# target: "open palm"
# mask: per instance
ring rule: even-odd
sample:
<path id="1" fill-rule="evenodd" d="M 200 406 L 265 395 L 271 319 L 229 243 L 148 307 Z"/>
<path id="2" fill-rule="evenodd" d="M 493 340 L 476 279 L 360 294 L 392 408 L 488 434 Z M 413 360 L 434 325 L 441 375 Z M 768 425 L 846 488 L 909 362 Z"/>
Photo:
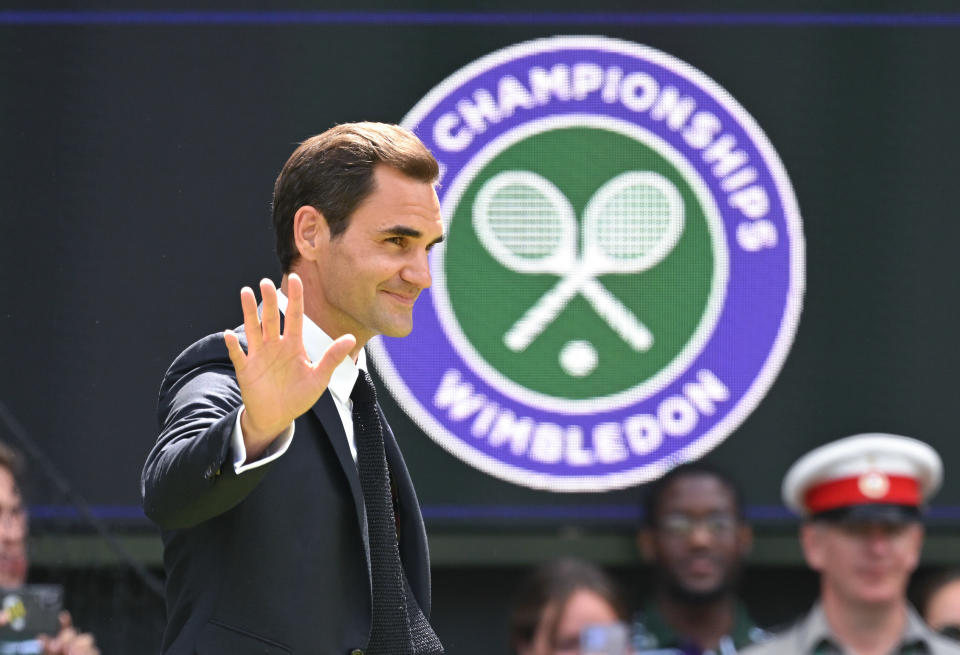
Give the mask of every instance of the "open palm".
<path id="1" fill-rule="evenodd" d="M 296 273 L 288 277 L 288 301 L 282 334 L 276 287 L 270 279 L 261 280 L 262 316 L 258 317 L 256 298 L 252 289 L 245 287 L 241 290 L 241 299 L 248 350 L 244 352 L 235 333 L 229 330 L 223 334 L 235 370 L 245 408 L 241 424 L 248 457 L 256 457 L 298 417 L 307 411 L 325 391 L 333 372 L 357 343 L 352 335 L 344 335 L 334 341 L 317 362 L 310 362 L 304 347 L 302 334 L 303 318 L 303 285 Z"/>

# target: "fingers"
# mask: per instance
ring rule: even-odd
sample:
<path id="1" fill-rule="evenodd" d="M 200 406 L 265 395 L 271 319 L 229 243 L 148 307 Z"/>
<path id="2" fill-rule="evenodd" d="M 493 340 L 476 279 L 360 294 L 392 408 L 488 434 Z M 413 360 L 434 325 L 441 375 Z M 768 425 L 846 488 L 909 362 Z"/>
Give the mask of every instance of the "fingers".
<path id="1" fill-rule="evenodd" d="M 280 336 L 280 317 L 278 305 L 277 291 L 272 280 L 265 278 L 260 281 L 260 288 L 262 300 L 262 313 L 261 317 L 262 333 L 262 337 L 264 341 L 276 341 Z"/>
<path id="2" fill-rule="evenodd" d="M 238 371 L 246 364 L 246 355 L 239 343 L 239 338 L 237 334 L 231 330 L 225 330 L 223 335 L 230 359 L 233 364 L 235 369 Z"/>
<path id="3" fill-rule="evenodd" d="M 256 298 L 252 289 L 244 286 L 241 290 L 241 302 L 245 332 L 247 337 L 248 348 L 252 351 L 258 350 L 262 344 L 262 340 L 259 317 L 257 311 L 257 305 Z"/>
<path id="4" fill-rule="evenodd" d="M 96 655 L 100 652 L 96 649 L 93 636 L 89 633 L 77 634 L 71 641 L 62 643 L 62 648 L 64 655 Z"/>
<path id="5" fill-rule="evenodd" d="M 43 647 L 43 655 L 99 655 L 99 651 L 96 647 L 94 637 L 88 633 L 79 634 L 73 626 L 70 612 L 64 611 L 58 615 L 61 630 L 55 638 L 44 635 L 37 636 Z"/>
<path id="6" fill-rule="evenodd" d="M 272 280 L 265 278 L 260 281 L 260 289 L 262 301 L 262 315 L 258 311 L 258 307 L 255 294 L 250 287 L 242 287 L 241 292 L 241 302 L 244 326 L 249 351 L 258 351 L 264 341 L 273 341 L 280 338 L 280 315 L 276 288 Z M 302 286 L 301 288 L 301 308 L 302 306 Z"/>
<path id="7" fill-rule="evenodd" d="M 302 282 L 298 274 L 292 273 L 287 277 L 287 292 L 288 300 L 287 309 L 285 313 L 284 333 L 298 338 L 302 336 L 303 314 L 304 306 Z"/>
<path id="8" fill-rule="evenodd" d="M 43 655 L 65 655 L 72 652 L 71 648 L 78 636 L 72 625 L 63 628 L 55 638 L 51 638 L 46 635 L 41 635 L 37 637 L 43 646 Z M 84 653 L 81 649 L 80 653 Z"/>
<path id="9" fill-rule="evenodd" d="M 71 644 L 73 643 L 77 636 L 76 631 L 72 628 L 67 628 L 54 640 L 52 650 L 59 655 L 61 653 L 65 654 L 70 652 L 69 649 Z"/>

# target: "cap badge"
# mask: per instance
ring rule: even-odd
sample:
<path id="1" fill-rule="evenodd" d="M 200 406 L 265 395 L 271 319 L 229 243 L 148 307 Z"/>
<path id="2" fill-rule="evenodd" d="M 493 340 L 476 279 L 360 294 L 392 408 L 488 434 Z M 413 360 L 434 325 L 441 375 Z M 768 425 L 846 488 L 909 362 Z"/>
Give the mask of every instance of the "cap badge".
<path id="1" fill-rule="evenodd" d="M 878 471 L 870 471 L 860 476 L 858 480 L 858 487 L 860 492 L 866 497 L 872 499 L 879 499 L 885 497 L 890 489 L 890 481 L 887 475 Z"/>

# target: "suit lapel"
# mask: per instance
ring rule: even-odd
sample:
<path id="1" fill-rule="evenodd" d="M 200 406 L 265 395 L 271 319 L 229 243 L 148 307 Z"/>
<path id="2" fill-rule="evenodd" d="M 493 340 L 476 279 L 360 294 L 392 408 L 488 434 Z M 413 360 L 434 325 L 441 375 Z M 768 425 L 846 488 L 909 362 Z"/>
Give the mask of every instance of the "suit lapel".
<path id="1" fill-rule="evenodd" d="M 405 518 L 402 534 L 401 555 L 409 582 L 421 607 L 427 614 L 430 610 L 429 562 L 424 572 L 420 564 L 419 557 L 428 557 L 427 552 L 425 528 L 419 514 L 419 504 L 399 447 L 379 404 L 378 409 L 383 428 L 385 452 L 391 475 L 396 483 Z M 355 505 L 364 548 L 368 571 L 370 566 L 369 537 L 362 491 L 355 462 L 349 448 L 341 419 L 330 392 L 325 392 L 312 408 L 313 413 L 317 416 L 337 456 L 349 484 Z"/>

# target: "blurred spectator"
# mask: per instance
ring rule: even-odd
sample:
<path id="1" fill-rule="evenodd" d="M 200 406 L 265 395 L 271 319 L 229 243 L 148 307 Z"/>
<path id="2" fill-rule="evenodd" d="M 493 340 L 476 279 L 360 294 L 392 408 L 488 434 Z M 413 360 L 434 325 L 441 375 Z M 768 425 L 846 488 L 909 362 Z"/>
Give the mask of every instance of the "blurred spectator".
<path id="1" fill-rule="evenodd" d="M 752 547 L 752 530 L 744 519 L 742 495 L 734 481 L 720 470 L 700 462 L 693 462 L 676 467 L 651 485 L 646 495 L 644 522 L 638 535 L 638 545 L 643 559 L 652 566 L 656 584 L 654 596 L 634 618 L 633 643 L 635 651 L 656 651 L 661 653 L 708 654 L 732 655 L 740 649 L 765 638 L 767 633 L 755 625 L 736 592 L 744 560 Z"/>
<path id="2" fill-rule="evenodd" d="M 807 564 L 820 575 L 820 598 L 809 613 L 792 628 L 745 652 L 751 655 L 808 655 L 854 653 L 868 655 L 960 654 L 960 645 L 933 632 L 906 601 L 908 579 L 918 563 L 923 541 L 920 506 L 938 490 L 942 476 L 942 461 L 930 446 L 914 439 L 890 435 L 870 434 L 844 438 L 816 449 L 799 459 L 786 474 L 782 489 L 784 503 L 804 519 L 801 529 L 801 544 Z"/>
<path id="3" fill-rule="evenodd" d="M 521 584 L 515 599 L 510 621 L 510 645 L 514 655 L 575 655 L 579 652 L 581 631 L 587 626 L 616 624 L 625 621 L 627 612 L 620 592 L 607 574 L 597 566 L 578 559 L 567 558 L 554 561 L 538 567 Z"/>
<path id="4" fill-rule="evenodd" d="M 932 629 L 956 640 L 960 641 L 960 569 L 951 569 L 937 574 L 925 585 L 921 601 L 921 609 L 925 620 Z"/>
<path id="5" fill-rule="evenodd" d="M 8 446 L 0 442 L 0 587 L 10 589 L 21 587 L 26 583 L 28 564 L 26 541 L 28 530 L 28 518 L 21 494 L 20 476 L 21 466 L 20 456 Z M 56 636 L 40 638 L 43 655 L 99 655 L 93 636 L 85 633 L 78 633 L 72 625 L 72 621 L 68 611 L 60 614 L 60 630 Z M 10 621 L 5 611 L 0 611 L 0 626 Z"/>

